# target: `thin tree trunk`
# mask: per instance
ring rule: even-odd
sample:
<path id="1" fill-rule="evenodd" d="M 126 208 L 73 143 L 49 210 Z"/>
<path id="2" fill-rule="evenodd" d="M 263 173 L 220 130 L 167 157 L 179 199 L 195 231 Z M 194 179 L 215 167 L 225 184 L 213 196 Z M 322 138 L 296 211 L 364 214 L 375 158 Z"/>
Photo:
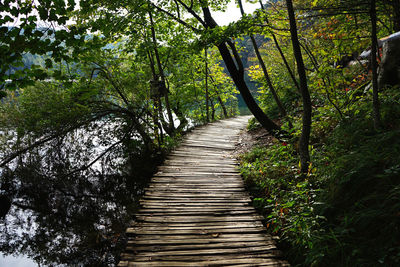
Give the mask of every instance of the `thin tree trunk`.
<path id="1" fill-rule="evenodd" d="M 285 55 L 284 54 L 279 44 L 275 34 L 272 32 L 271 32 L 274 42 L 275 46 L 277 49 L 281 57 L 288 72 L 294 84 L 300 93 L 300 90 L 301 92 L 299 84 L 291 68 L 290 67 Z M 261 7 L 264 11 L 264 7 L 261 0 L 259 0 Z M 267 17 L 266 18 L 266 22 L 269 23 L 269 21 Z"/>
<path id="2" fill-rule="evenodd" d="M 398 0 L 393 0 L 389 2 L 392 7 L 393 12 L 392 16 L 393 26 L 393 31 L 395 32 L 399 32 L 400 30 L 400 1 Z"/>
<path id="3" fill-rule="evenodd" d="M 249 89 L 246 84 L 244 78 L 244 71 L 242 63 L 238 54 L 235 49 L 234 44 L 231 44 L 232 51 L 235 61 L 234 60 L 225 42 L 222 42 L 217 46 L 223 59 L 230 74 L 235 84 L 242 96 L 247 106 L 252 113 L 262 126 L 272 134 L 278 137 L 282 132 L 281 128 L 270 119 L 261 109 L 256 102 L 251 94 Z M 208 7 L 203 7 L 202 10 L 203 10 L 204 18 L 208 28 L 214 28 L 218 26 L 212 17 L 210 11 Z M 238 66 L 237 68 L 236 63 Z"/>
<path id="4" fill-rule="evenodd" d="M 253 35 L 250 35 L 250 37 L 255 53 L 263 71 L 264 77 L 276 103 L 280 112 L 282 116 L 287 117 L 287 113 L 278 95 L 277 94 L 275 89 L 273 85 L 266 67 L 263 59 L 262 58 L 260 53 L 255 39 Z M 243 17 L 245 13 L 243 8 L 242 1 L 238 0 L 239 7 L 241 12 L 241 14 Z"/>
<path id="5" fill-rule="evenodd" d="M 220 94 L 216 84 L 215 85 L 215 81 L 212 76 L 211 73 L 210 69 L 208 67 L 210 81 L 213 83 L 214 88 L 215 92 L 217 95 L 217 99 L 220 104 L 223 111 L 224 117 L 227 118 L 228 116 L 228 115 L 225 104 L 223 102 L 220 96 Z"/>
<path id="6" fill-rule="evenodd" d="M 154 48 L 155 55 L 161 81 L 165 84 L 165 78 L 163 70 L 161 63 L 160 57 L 158 52 L 157 43 L 154 27 L 154 23 L 153 20 L 151 10 L 149 10 L 149 14 L 151 26 L 151 31 Z M 168 135 L 173 136 L 175 131 L 174 122 L 171 109 L 169 103 L 168 92 L 167 90 L 164 94 L 166 109 L 169 122 L 169 124 L 165 127 L 168 134 Z M 160 101 L 160 107 L 161 105 L 161 99 Z"/>
<path id="7" fill-rule="evenodd" d="M 208 83 L 208 69 L 207 48 L 205 48 L 205 88 L 206 106 L 206 121 L 208 124 L 209 120 L 209 100 Z"/>
<path id="8" fill-rule="evenodd" d="M 372 41 L 371 50 L 371 58 L 372 74 L 373 96 L 373 116 L 374 128 L 377 130 L 381 128 L 380 103 L 379 101 L 378 86 L 378 76 L 377 71 L 378 65 L 376 57 L 377 57 L 377 48 L 378 44 L 377 37 L 377 29 L 376 4 L 376 0 L 371 0 L 370 12 L 371 26 L 371 43 Z"/>
<path id="9" fill-rule="evenodd" d="M 211 120 L 214 121 L 215 121 L 215 109 L 214 104 L 211 98 L 210 97 L 211 111 Z"/>
<path id="10" fill-rule="evenodd" d="M 157 127 L 156 126 L 155 131 L 159 144 L 159 148 L 160 146 L 160 144 L 163 143 L 163 133 L 162 126 L 159 120 L 158 111 L 158 105 L 160 104 L 156 97 L 153 98 L 153 99 L 155 110 L 152 111 L 152 115 L 154 123 Z M 147 51 L 148 59 L 149 57 L 150 66 L 152 73 L 153 79 L 155 80 L 157 79 L 157 75 L 154 67 L 154 63 L 153 56 L 150 51 Z M 158 132 L 159 129 L 160 132 Z"/>
<path id="11" fill-rule="evenodd" d="M 221 106 L 223 113 L 225 119 L 226 117 L 227 119 L 228 115 L 225 105 L 222 100 L 220 96 L 218 95 L 217 99 L 219 102 Z"/>
<path id="12" fill-rule="evenodd" d="M 301 168 L 301 173 L 306 174 L 308 170 L 310 162 L 309 146 L 309 142 L 311 130 L 312 113 L 312 109 L 310 96 L 307 84 L 307 79 L 301 50 L 297 32 L 297 28 L 295 16 L 293 6 L 292 0 L 286 0 L 287 7 L 290 23 L 290 29 L 293 48 L 294 54 L 297 64 L 297 69 L 299 74 L 300 82 L 300 86 L 303 103 L 302 133 L 299 142 L 299 149 Z"/>
<path id="13" fill-rule="evenodd" d="M 280 112 L 281 112 L 282 116 L 287 117 L 287 112 L 282 103 L 278 95 L 277 94 L 275 89 L 270 78 L 269 74 L 267 70 L 264 62 L 262 58 L 256 43 L 255 37 L 251 35 L 250 37 L 255 51 L 257 57 L 263 71 L 264 76 L 268 86 L 278 107 Z"/>

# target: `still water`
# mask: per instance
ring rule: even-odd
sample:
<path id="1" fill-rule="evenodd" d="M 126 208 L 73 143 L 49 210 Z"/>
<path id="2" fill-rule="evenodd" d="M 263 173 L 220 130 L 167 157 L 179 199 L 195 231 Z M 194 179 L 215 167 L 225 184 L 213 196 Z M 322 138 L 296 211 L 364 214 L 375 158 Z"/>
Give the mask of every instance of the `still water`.
<path id="1" fill-rule="evenodd" d="M 5 219 L 0 219 L 0 267 L 22 267 L 40 266 L 34 261 L 29 259 L 26 255 L 35 259 L 43 266 L 115 266 L 125 245 L 125 230 L 138 206 L 137 201 L 143 192 L 144 187 L 162 158 L 162 155 L 144 154 L 140 143 L 134 136 L 123 144 L 114 147 L 105 153 L 106 149 L 114 144 L 117 136 L 120 132 L 116 123 L 104 121 L 49 142 L 39 150 L 31 152 L 18 159 L 13 166 L 0 169 L 0 193 L 10 198 L 13 204 Z M 101 158 L 93 164 L 93 159 L 104 153 Z M 16 257 L 2 255 L 18 253 Z"/>
<path id="2" fill-rule="evenodd" d="M 0 256 L 0 267 L 36 267 L 39 265 L 30 259 L 26 257 L 20 256 L 22 257 L 8 256 Z"/>

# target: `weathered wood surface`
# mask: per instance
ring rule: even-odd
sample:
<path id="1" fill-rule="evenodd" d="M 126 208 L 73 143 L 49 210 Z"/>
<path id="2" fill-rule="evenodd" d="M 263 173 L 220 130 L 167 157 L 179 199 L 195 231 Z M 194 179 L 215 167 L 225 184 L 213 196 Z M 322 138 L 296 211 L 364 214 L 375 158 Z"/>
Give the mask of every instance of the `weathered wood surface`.
<path id="1" fill-rule="evenodd" d="M 281 259 L 281 254 L 277 249 L 271 237 L 267 235 L 258 215 L 252 206 L 241 177 L 236 170 L 237 163 L 231 154 L 235 147 L 240 130 L 244 128 L 249 117 L 241 117 L 212 123 L 196 129 L 185 138 L 180 147 L 171 153 L 155 175 L 140 202 L 141 208 L 127 231 L 128 239 L 126 250 L 121 256 L 120 266 L 288 266 L 287 262 Z"/>

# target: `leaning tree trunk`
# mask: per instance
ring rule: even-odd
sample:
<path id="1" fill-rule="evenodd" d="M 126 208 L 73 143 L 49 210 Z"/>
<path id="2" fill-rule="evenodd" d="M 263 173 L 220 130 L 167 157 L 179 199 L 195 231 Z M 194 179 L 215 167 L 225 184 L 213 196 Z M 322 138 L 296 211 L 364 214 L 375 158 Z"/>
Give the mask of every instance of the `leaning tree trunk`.
<path id="1" fill-rule="evenodd" d="M 262 69 L 264 76 L 265 79 L 272 95 L 275 101 L 282 116 L 287 117 L 287 113 L 278 95 L 277 94 L 275 89 L 273 85 L 266 67 L 263 58 L 262 58 L 260 53 L 255 39 L 253 35 L 249 35 L 255 52 L 258 60 Z M 245 13 L 243 8 L 242 1 L 238 0 L 239 7 L 241 12 L 241 14 L 243 17 Z"/>
<path id="2" fill-rule="evenodd" d="M 234 44 L 230 44 L 233 55 L 233 58 L 227 46 L 225 41 L 217 45 L 217 46 L 222 57 L 230 74 L 230 75 L 244 100 L 247 106 L 251 112 L 264 128 L 272 134 L 277 137 L 282 133 L 281 128 L 270 119 L 262 110 L 258 105 L 254 99 L 244 79 L 244 71 L 242 63 L 240 58 L 235 48 Z M 208 7 L 204 7 L 202 8 L 206 25 L 209 28 L 214 28 L 218 26 L 214 19 L 212 18 L 211 13 Z"/>
<path id="3" fill-rule="evenodd" d="M 290 67 L 285 55 L 284 54 L 279 44 L 275 34 L 272 31 L 271 34 L 273 38 L 275 46 L 277 49 L 280 55 L 287 70 L 294 84 L 298 90 L 299 93 L 300 91 L 300 87 L 292 70 Z M 261 9 L 265 10 L 261 0 L 259 0 L 260 6 L 261 4 Z M 268 24 L 269 24 L 269 21 L 267 16 L 265 19 Z"/>
<path id="4" fill-rule="evenodd" d="M 293 6 L 292 0 L 286 0 L 287 7 L 290 23 L 290 28 L 293 50 L 297 65 L 297 68 L 300 80 L 300 86 L 303 103 L 302 132 L 299 142 L 299 149 L 301 168 L 301 172 L 304 174 L 308 172 L 310 162 L 309 147 L 309 142 L 311 130 L 311 120 L 312 112 L 311 101 L 309 92 L 307 84 L 307 80 L 304 63 L 301 50 L 297 32 L 297 28 L 295 16 Z"/>

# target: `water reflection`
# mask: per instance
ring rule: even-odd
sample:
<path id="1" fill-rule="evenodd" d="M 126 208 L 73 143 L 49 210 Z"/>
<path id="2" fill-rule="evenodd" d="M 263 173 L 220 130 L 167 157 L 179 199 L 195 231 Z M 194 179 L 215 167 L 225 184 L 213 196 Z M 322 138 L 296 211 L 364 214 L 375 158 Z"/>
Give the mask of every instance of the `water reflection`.
<path id="1" fill-rule="evenodd" d="M 99 151 L 99 145 L 92 144 L 95 139 L 88 128 L 51 141 L 47 146 L 20 157 L 13 166 L 2 170 L 0 193 L 9 197 L 13 204 L 5 219 L 0 219 L 0 251 L 6 254 L 20 253 L 29 257 L 43 265 L 60 265 L 113 266 L 119 261 L 118 256 L 125 245 L 125 229 L 137 207 L 137 200 L 142 193 L 144 186 L 154 170 L 154 166 L 159 162 L 160 156 L 145 155 L 136 138 L 130 138 L 109 150 L 95 165 L 90 163 L 104 150 Z M 96 136 L 101 138 L 103 147 L 109 147 L 115 142 L 115 136 L 98 136 L 102 134 L 97 131 Z M 4 266 L 15 266 L 12 262 L 7 262 Z M 34 266 L 27 262 L 24 266 Z"/>
<path id="2" fill-rule="evenodd" d="M 21 257 L 5 256 L 1 256 L 0 254 L 0 266 L 7 267 L 5 266 L 20 267 L 36 267 L 39 265 L 30 259 L 26 257 Z"/>

